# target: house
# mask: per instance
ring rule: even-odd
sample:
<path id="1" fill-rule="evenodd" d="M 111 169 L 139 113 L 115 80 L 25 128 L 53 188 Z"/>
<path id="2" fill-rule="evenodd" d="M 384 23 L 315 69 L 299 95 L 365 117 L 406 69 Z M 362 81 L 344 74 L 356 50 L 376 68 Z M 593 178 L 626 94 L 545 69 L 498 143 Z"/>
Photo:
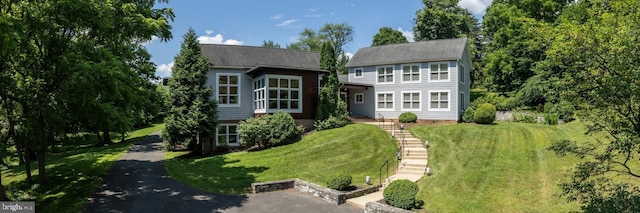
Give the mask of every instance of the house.
<path id="1" fill-rule="evenodd" d="M 340 77 L 341 83 L 341 96 L 348 100 L 347 104 L 351 116 L 357 116 L 373 118 L 397 119 L 402 112 L 412 112 L 416 114 L 420 122 L 457 122 L 469 104 L 471 57 L 466 38 L 459 39 L 447 39 L 360 48 L 347 64 L 348 75 Z"/>
<path id="2" fill-rule="evenodd" d="M 218 116 L 219 124 L 215 141 L 216 145 L 239 146 L 239 138 L 236 130 L 239 122 L 255 116 L 279 110 L 290 113 L 297 123 L 306 127 L 313 127 L 318 98 L 320 79 L 328 72 L 319 68 L 320 53 L 315 52 L 259 47 L 210 44 L 200 44 L 202 55 L 209 60 L 210 64 L 206 85 L 211 86 L 213 93 L 213 97 L 218 103 Z"/>
<path id="3" fill-rule="evenodd" d="M 351 59 L 347 65 L 349 71 L 348 75 L 339 76 L 341 97 L 347 99 L 349 113 L 353 116 L 376 118 L 382 116 L 387 119 L 397 119 L 402 112 L 414 112 L 420 121 L 458 122 L 469 103 L 469 71 L 471 67 L 471 61 L 466 39 L 449 39 L 362 48 Z M 239 146 L 239 138 L 236 130 L 239 122 L 251 117 L 279 110 L 290 113 L 296 122 L 307 127 L 313 126 L 320 87 L 320 80 L 329 72 L 319 68 L 320 53 L 314 52 L 272 48 L 207 44 L 200 44 L 202 54 L 210 61 L 210 69 L 207 75 L 207 85 L 213 89 L 213 97 L 218 103 L 218 116 L 219 124 L 215 141 L 216 145 Z"/>

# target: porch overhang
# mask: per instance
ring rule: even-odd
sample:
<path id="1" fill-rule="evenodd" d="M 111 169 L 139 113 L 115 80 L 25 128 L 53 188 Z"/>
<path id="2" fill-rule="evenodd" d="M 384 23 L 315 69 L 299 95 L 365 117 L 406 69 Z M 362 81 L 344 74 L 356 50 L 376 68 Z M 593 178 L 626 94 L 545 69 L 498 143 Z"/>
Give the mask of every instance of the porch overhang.
<path id="1" fill-rule="evenodd" d="M 373 87 L 373 85 L 367 84 L 357 83 L 345 82 L 341 82 L 340 85 L 341 92 L 343 90 L 355 89 L 358 90 L 367 90 L 372 87 Z"/>

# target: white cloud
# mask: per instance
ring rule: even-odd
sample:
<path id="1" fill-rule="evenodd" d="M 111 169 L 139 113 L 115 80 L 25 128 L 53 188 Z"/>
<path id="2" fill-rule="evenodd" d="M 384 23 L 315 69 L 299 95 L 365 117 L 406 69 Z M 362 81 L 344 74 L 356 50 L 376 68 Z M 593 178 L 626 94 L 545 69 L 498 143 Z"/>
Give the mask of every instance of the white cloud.
<path id="1" fill-rule="evenodd" d="M 157 67 L 156 72 L 156 76 L 161 77 L 159 78 L 167 77 L 171 77 L 172 71 L 173 65 L 174 67 L 174 62 L 172 62 L 168 64 L 161 64 L 161 65 Z"/>
<path id="2" fill-rule="evenodd" d="M 474 15 L 478 16 L 482 16 L 486 13 L 486 9 L 492 2 L 492 0 L 461 0 L 458 4 L 459 6 L 467 9 Z"/>
<path id="3" fill-rule="evenodd" d="M 312 8 L 308 10 L 311 12 L 315 12 L 321 9 L 320 7 L 316 8 Z"/>
<path id="4" fill-rule="evenodd" d="M 142 45 L 146 45 L 144 46 L 151 44 L 159 39 L 160 38 L 156 36 L 152 36 L 151 39 L 152 40 L 147 41 L 142 43 Z"/>
<path id="5" fill-rule="evenodd" d="M 278 20 L 284 17 L 282 14 L 280 14 L 276 15 L 269 18 L 273 20 Z"/>
<path id="6" fill-rule="evenodd" d="M 233 39 L 229 39 L 225 40 L 223 36 L 221 34 L 217 34 L 214 36 L 209 36 L 214 32 L 211 30 L 206 30 L 207 35 L 205 36 L 199 36 L 197 39 L 199 43 L 204 44 L 216 44 L 235 45 L 241 45 L 245 43 L 242 41 L 237 40 Z"/>
<path id="7" fill-rule="evenodd" d="M 291 20 L 287 20 L 283 21 L 280 23 L 274 26 L 279 27 L 287 27 L 294 23 L 298 21 L 297 19 L 289 19 Z"/>
<path id="8" fill-rule="evenodd" d="M 345 52 L 344 55 L 346 55 L 350 60 L 354 55 L 354 54 L 349 52 Z"/>
<path id="9" fill-rule="evenodd" d="M 401 28 L 396 29 L 401 32 L 403 36 L 405 36 L 409 42 L 413 42 L 415 41 L 414 38 L 414 33 L 411 31 L 406 30 L 408 31 L 406 31 Z"/>
<path id="10" fill-rule="evenodd" d="M 319 18 L 323 16 L 324 15 L 316 14 L 308 14 L 303 16 L 306 18 Z"/>

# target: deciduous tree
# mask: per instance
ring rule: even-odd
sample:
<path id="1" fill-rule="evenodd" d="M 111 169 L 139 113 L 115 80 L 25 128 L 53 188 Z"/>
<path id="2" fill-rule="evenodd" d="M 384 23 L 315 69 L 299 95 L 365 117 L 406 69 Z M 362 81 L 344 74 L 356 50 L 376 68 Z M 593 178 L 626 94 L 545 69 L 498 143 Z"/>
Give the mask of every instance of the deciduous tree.
<path id="1" fill-rule="evenodd" d="M 374 35 L 372 45 L 370 46 L 375 46 L 391 44 L 408 43 L 408 42 L 407 38 L 403 35 L 402 36 L 402 32 L 395 30 L 389 27 L 382 27 L 376 35 Z"/>

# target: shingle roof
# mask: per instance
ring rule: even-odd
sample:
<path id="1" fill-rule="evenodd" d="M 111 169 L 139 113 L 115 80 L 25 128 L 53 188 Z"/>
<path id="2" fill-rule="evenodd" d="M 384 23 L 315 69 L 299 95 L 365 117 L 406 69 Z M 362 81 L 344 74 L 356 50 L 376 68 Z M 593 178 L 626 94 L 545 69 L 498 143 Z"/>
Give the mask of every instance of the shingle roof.
<path id="1" fill-rule="evenodd" d="M 307 70 L 319 70 L 319 53 L 315 52 L 262 47 L 230 45 L 210 44 L 200 44 L 202 55 L 207 58 L 213 67 L 224 68 L 237 68 L 248 69 L 260 66 L 298 69 Z"/>
<path id="2" fill-rule="evenodd" d="M 435 61 L 461 59 L 464 52 L 467 41 L 466 37 L 456 39 L 445 39 L 408 43 L 388 45 L 369 47 L 359 49 L 353 57 L 349 61 L 346 66 L 351 67 L 369 66 L 404 63 L 409 63 Z"/>

